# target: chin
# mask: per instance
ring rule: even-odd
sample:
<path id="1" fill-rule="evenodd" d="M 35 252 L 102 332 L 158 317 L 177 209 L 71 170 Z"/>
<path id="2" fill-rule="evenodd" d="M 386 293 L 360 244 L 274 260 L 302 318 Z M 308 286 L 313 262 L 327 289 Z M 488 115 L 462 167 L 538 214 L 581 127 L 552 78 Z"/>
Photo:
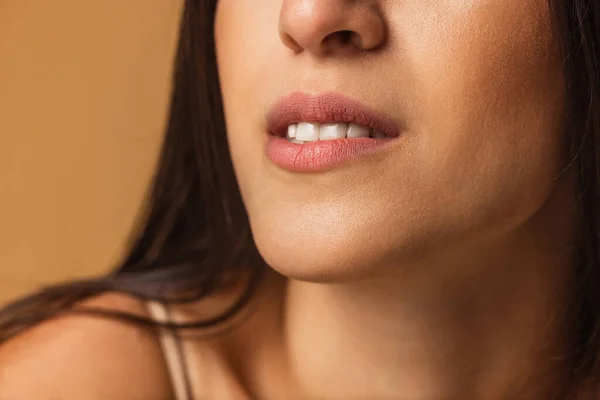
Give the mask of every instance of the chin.
<path id="1" fill-rule="evenodd" d="M 264 223 L 255 222 L 252 226 L 254 240 L 258 250 L 267 264 L 277 272 L 291 279 L 321 283 L 338 283 L 363 280 L 382 272 L 393 251 L 391 244 L 384 241 L 375 242 L 371 229 L 361 229 L 356 233 L 356 226 L 340 224 L 333 225 L 323 230 L 323 219 L 317 219 L 313 222 L 304 219 L 293 223 Z"/>
<path id="2" fill-rule="evenodd" d="M 367 277 L 373 273 L 374 265 L 373 260 L 360 255 L 360 249 L 356 249 L 351 253 L 339 246 L 320 246 L 307 251 L 290 243 L 279 243 L 256 240 L 257 246 L 259 251 L 268 265 L 280 274 L 291 279 L 319 283 L 338 283 L 361 280 Z"/>

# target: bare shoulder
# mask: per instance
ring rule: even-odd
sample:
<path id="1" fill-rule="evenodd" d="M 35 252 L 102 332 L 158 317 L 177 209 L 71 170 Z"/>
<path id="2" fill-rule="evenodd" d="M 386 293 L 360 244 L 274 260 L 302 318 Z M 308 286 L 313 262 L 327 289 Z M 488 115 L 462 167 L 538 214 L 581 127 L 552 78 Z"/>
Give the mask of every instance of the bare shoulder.
<path id="1" fill-rule="evenodd" d="M 171 398 L 171 388 L 157 336 L 153 330 L 102 317 L 78 315 L 70 315 L 44 322 L 0 346 L 0 400 L 51 399 L 62 399 L 66 400 L 83 399 L 163 400 Z M 87 301 L 82 305 L 105 308 L 145 316 L 149 316 L 143 303 L 128 296 L 117 294 L 106 294 Z"/>

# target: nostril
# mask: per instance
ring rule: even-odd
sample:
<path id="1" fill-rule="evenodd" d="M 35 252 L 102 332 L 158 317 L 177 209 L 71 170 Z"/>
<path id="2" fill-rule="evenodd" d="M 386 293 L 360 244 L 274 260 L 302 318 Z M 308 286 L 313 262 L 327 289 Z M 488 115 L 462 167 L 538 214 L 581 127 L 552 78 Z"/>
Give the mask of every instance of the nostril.
<path id="1" fill-rule="evenodd" d="M 351 38 L 353 37 L 355 33 L 352 31 L 348 30 L 344 30 L 339 32 L 338 32 L 340 39 L 341 43 L 345 44 L 350 42 Z"/>
<path id="2" fill-rule="evenodd" d="M 342 31 L 337 31 L 327 35 L 323 41 L 325 43 L 337 42 L 339 44 L 343 44 L 341 45 L 347 44 L 351 42 L 351 40 L 355 34 L 356 33 L 350 30 L 340 30 Z"/>

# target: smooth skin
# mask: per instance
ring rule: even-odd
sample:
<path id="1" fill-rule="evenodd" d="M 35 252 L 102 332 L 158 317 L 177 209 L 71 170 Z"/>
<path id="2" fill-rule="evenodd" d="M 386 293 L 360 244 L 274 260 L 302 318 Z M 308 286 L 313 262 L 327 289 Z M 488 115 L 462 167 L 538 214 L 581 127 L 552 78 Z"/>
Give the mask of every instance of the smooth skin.
<path id="1" fill-rule="evenodd" d="M 232 159 L 257 246 L 274 271 L 251 306 L 251 312 L 219 337 L 185 340 L 194 386 L 198 398 L 321 399 L 546 399 L 562 388 L 564 368 L 559 361 L 568 343 L 564 312 L 569 294 L 572 190 L 567 174 L 560 175 L 567 163 L 563 132 L 565 109 L 563 73 L 557 38 L 553 37 L 547 0 L 220 0 L 216 17 L 215 40 Z M 120 379 L 113 381 L 115 399 L 166 399 L 169 383 L 154 335 L 112 321 L 93 322 L 83 317 L 70 317 L 45 324 L 0 350 L 0 388 L 9 387 L 15 399 L 32 399 L 31 377 L 45 375 L 42 391 L 48 398 L 101 399 L 117 368 Z M 387 150 L 322 173 L 296 174 L 279 170 L 267 160 L 265 114 L 279 98 L 297 90 L 309 93 L 339 92 L 393 118 L 403 133 Z M 216 311 L 234 297 L 236 291 L 177 311 L 181 321 Z M 134 300 L 111 295 L 110 300 L 96 299 L 110 307 L 127 307 L 144 314 L 144 308 Z M 349 43 L 342 40 L 341 31 L 352 32 Z"/>

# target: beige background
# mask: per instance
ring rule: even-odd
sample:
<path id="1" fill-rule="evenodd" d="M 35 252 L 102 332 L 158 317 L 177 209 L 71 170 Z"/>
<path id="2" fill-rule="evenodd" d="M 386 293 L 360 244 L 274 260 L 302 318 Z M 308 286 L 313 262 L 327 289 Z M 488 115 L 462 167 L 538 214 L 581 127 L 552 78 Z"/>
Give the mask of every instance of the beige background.
<path id="1" fill-rule="evenodd" d="M 105 270 L 118 260 L 148 185 L 158 152 L 168 100 L 171 64 L 175 46 L 181 0 L 0 0 L 0 302 L 49 282 L 97 273 Z"/>

